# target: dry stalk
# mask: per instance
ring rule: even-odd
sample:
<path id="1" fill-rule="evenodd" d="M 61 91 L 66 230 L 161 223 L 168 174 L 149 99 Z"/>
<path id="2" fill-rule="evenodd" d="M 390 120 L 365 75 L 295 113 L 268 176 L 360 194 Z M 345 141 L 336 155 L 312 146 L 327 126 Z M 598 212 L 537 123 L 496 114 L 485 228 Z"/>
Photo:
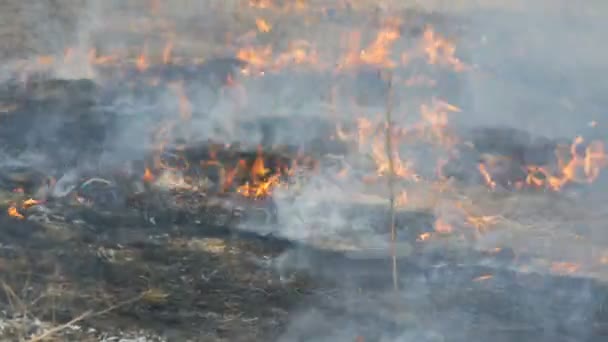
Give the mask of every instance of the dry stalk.
<path id="1" fill-rule="evenodd" d="M 50 338 L 54 335 L 60 332 L 81 321 L 95 317 L 101 316 L 105 314 L 127 305 L 132 304 L 142 299 L 146 295 L 147 291 L 137 296 L 127 300 L 120 302 L 109 307 L 103 310 L 96 312 L 89 310 L 76 317 L 70 321 L 64 324 L 57 326 L 29 339 L 27 342 L 38 342 Z"/>
<path id="2" fill-rule="evenodd" d="M 393 144 L 392 133 L 393 129 L 392 118 L 392 105 L 393 77 L 392 72 L 389 71 L 387 75 L 387 93 L 385 117 L 386 125 L 385 138 L 386 136 L 386 150 L 389 166 L 388 184 L 389 198 L 389 227 L 391 235 L 392 274 L 394 291 L 399 291 L 398 281 L 397 254 L 396 247 L 396 236 L 395 213 L 395 174 L 393 154 Z"/>

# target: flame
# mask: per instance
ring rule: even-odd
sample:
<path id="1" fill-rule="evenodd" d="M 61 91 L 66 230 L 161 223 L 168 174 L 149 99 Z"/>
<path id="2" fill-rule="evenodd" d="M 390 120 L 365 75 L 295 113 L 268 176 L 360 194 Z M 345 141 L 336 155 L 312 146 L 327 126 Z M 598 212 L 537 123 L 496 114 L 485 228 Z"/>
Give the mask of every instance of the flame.
<path id="1" fill-rule="evenodd" d="M 404 189 L 396 198 L 395 205 L 398 207 L 404 207 L 407 205 L 408 201 L 408 196 L 406 191 Z"/>
<path id="2" fill-rule="evenodd" d="M 566 184 L 573 183 L 592 183 L 599 177 L 601 169 L 605 167 L 608 163 L 608 158 L 606 154 L 604 144 L 599 141 L 593 141 L 588 144 L 582 153 L 580 151 L 584 143 L 584 139 L 580 136 L 575 138 L 573 142 L 569 148 L 558 147 L 556 150 L 558 172 L 554 174 L 548 168 L 531 165 L 527 167 L 528 174 L 526 178 L 526 184 L 538 188 L 543 187 L 547 187 L 552 190 L 557 191 L 561 190 Z"/>
<path id="3" fill-rule="evenodd" d="M 386 175 L 391 172 L 390 167 L 389 159 L 387 155 L 385 139 L 383 135 L 379 134 L 374 137 L 372 144 L 372 156 L 376 164 L 376 173 L 379 177 Z M 408 162 L 405 162 L 400 158 L 397 144 L 393 144 L 393 149 L 391 153 L 393 161 L 393 170 L 396 177 L 416 181 L 420 180 L 418 176 L 411 168 Z"/>
<path id="4" fill-rule="evenodd" d="M 449 113 L 457 112 L 461 112 L 460 108 L 441 100 L 433 99 L 431 106 L 423 103 L 420 108 L 422 123 L 418 128 L 419 133 L 423 136 L 430 136 L 432 141 L 436 141 L 440 146 L 449 147 L 454 146 L 458 141 L 457 137 L 451 135 L 448 129 L 449 119 Z"/>
<path id="5" fill-rule="evenodd" d="M 9 216 L 19 219 L 25 219 L 25 218 L 18 210 L 16 206 L 12 205 L 8 208 L 7 212 Z"/>
<path id="6" fill-rule="evenodd" d="M 464 65 L 455 55 L 456 50 L 455 45 L 444 38 L 438 36 L 432 27 L 427 27 L 423 35 L 423 50 L 426 55 L 428 63 L 432 65 L 440 65 L 451 66 L 455 72 L 459 72 L 465 69 Z"/>
<path id="7" fill-rule="evenodd" d="M 31 198 L 26 200 L 22 202 L 22 208 L 26 209 L 40 204 L 42 202 Z"/>
<path id="8" fill-rule="evenodd" d="M 266 9 L 272 8 L 274 7 L 274 3 L 273 5 L 272 0 L 249 0 L 249 4 L 250 6 L 255 8 Z"/>
<path id="9" fill-rule="evenodd" d="M 385 24 L 385 26 L 378 34 L 376 38 L 369 47 L 361 51 L 359 56 L 361 61 L 367 64 L 373 65 L 377 65 L 391 68 L 396 66 L 396 63 L 390 59 L 391 48 L 395 41 L 400 37 L 399 28 L 401 23 L 399 19 L 394 18 L 388 20 Z"/>
<path id="10" fill-rule="evenodd" d="M 237 58 L 238 58 L 246 62 L 253 67 L 262 68 L 268 65 L 272 60 L 272 49 L 270 45 L 262 47 L 248 47 L 241 49 L 237 52 Z"/>
<path id="11" fill-rule="evenodd" d="M 237 188 L 237 192 L 246 197 L 257 198 L 261 198 L 266 197 L 271 194 L 272 189 L 280 183 L 279 174 L 274 174 L 267 179 L 269 180 L 259 182 L 256 184 L 250 184 L 249 182 Z"/>
<path id="12" fill-rule="evenodd" d="M 265 20 L 261 18 L 256 18 L 256 26 L 259 32 L 266 33 L 270 32 L 272 29 L 272 25 L 271 25 Z"/>
<path id="13" fill-rule="evenodd" d="M 104 55 L 98 56 L 97 54 L 97 50 L 93 48 L 91 50 L 90 48 L 88 55 L 88 59 L 91 64 L 100 65 L 102 65 L 114 63 L 119 59 L 119 55 Z"/>
<path id="14" fill-rule="evenodd" d="M 476 282 L 484 281 L 489 280 L 493 278 L 493 275 L 487 274 L 488 275 L 484 275 L 474 278 L 473 281 Z"/>
<path id="15" fill-rule="evenodd" d="M 164 64 L 168 64 L 171 63 L 172 59 L 172 53 L 174 45 L 173 40 L 169 40 L 165 46 L 163 50 L 162 59 Z"/>
<path id="16" fill-rule="evenodd" d="M 494 225 L 498 223 L 499 219 L 499 217 L 494 215 L 494 216 L 487 215 L 481 216 L 477 216 L 467 215 L 466 222 L 475 228 L 479 231 L 486 231 L 489 227 Z"/>
<path id="17" fill-rule="evenodd" d="M 418 236 L 417 241 L 426 241 L 430 239 L 432 235 L 432 233 L 428 232 L 424 233 L 423 233 Z"/>
<path id="18" fill-rule="evenodd" d="M 319 65 L 319 59 L 316 51 L 309 42 L 302 40 L 298 40 L 290 43 L 288 51 L 281 54 L 277 57 L 273 64 L 273 68 L 279 68 L 291 65 L 298 65 L 305 64 L 311 66 L 315 66 Z"/>
<path id="19" fill-rule="evenodd" d="M 139 55 L 136 61 L 136 66 L 139 71 L 142 72 L 148 69 L 149 65 L 146 55 L 142 53 L 142 54 Z"/>
<path id="20" fill-rule="evenodd" d="M 367 147 L 367 141 L 369 137 L 373 134 L 373 127 L 372 123 L 369 119 L 363 118 L 357 118 L 357 125 L 358 137 L 359 149 L 360 153 L 366 145 Z"/>
<path id="21" fill-rule="evenodd" d="M 357 31 L 353 32 L 349 32 L 345 40 L 349 51 L 341 63 L 337 64 L 343 67 L 350 67 L 362 64 L 373 65 L 388 68 L 393 68 L 397 65 L 390 57 L 392 47 L 396 40 L 400 38 L 400 34 L 399 29 L 401 24 L 401 20 L 397 18 L 388 18 L 374 40 L 368 47 L 360 50 L 361 33 Z"/>
<path id="22" fill-rule="evenodd" d="M 438 218 L 435 222 L 434 226 L 434 230 L 438 233 L 445 234 L 451 233 L 453 231 L 453 227 L 442 219 Z"/>
<path id="23" fill-rule="evenodd" d="M 579 270 L 580 270 L 581 265 L 576 263 L 568 262 L 553 262 L 551 266 L 551 271 L 555 273 L 566 274 L 570 274 L 575 273 Z"/>
<path id="24" fill-rule="evenodd" d="M 265 167 L 264 159 L 261 147 L 258 147 L 258 153 L 256 158 L 252 166 L 251 171 L 251 178 L 255 184 L 256 183 L 259 182 L 261 178 L 265 176 L 270 170 Z"/>
<path id="25" fill-rule="evenodd" d="M 44 66 L 48 66 L 55 63 L 55 59 L 54 56 L 47 55 L 43 55 L 38 57 L 38 62 L 39 64 Z"/>
<path id="26" fill-rule="evenodd" d="M 155 178 L 150 169 L 149 168 L 145 168 L 145 171 L 143 176 L 142 177 L 143 181 L 148 183 L 153 182 Z"/>
<path id="27" fill-rule="evenodd" d="M 478 169 L 480 173 L 483 177 L 485 182 L 491 189 L 495 189 L 496 187 L 496 183 L 488 171 L 484 163 L 479 163 L 478 165 Z"/>

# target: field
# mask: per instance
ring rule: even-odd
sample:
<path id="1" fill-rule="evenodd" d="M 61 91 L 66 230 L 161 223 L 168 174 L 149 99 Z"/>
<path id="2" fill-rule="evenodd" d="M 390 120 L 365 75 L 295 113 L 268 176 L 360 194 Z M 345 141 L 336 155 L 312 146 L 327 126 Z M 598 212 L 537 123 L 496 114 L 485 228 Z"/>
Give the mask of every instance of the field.
<path id="1" fill-rule="evenodd" d="M 415 1 L 239 0 L 111 1 L 61 0 L 36 3 L 0 0 L 0 145 L 0 301 L 0 341 L 358 341 L 603 341 L 608 333 L 608 247 L 605 167 L 608 163 L 603 147 L 608 131 L 604 80 L 608 50 L 601 44 L 608 7 L 601 2 L 526 1 Z M 284 168 L 283 161 L 314 166 L 301 178 L 290 172 L 290 188 L 265 193 L 262 183 L 278 180 L 267 174 Z M 244 184 L 229 184 L 218 195 L 209 190 L 239 173 L 227 165 L 245 160 Z M 396 132 L 386 137 L 386 118 L 390 116 Z M 554 152 L 566 141 L 566 162 Z M 390 243 L 391 216 L 399 241 Z M 555 175 L 530 169 L 560 167 Z M 394 155 L 385 151 L 397 139 Z"/>

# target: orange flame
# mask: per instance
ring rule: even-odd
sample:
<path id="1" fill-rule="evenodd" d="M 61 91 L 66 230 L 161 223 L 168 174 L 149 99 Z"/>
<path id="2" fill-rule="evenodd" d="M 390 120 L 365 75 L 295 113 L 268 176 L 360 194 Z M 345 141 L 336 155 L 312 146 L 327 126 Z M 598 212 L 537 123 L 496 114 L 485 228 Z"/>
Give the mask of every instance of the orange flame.
<path id="1" fill-rule="evenodd" d="M 149 65 L 146 55 L 142 53 L 142 54 L 139 55 L 136 61 L 136 66 L 139 71 L 142 72 L 148 69 Z"/>
<path id="2" fill-rule="evenodd" d="M 265 20 L 261 18 L 257 18 L 256 21 L 256 26 L 259 32 L 266 33 L 270 32 L 272 30 L 272 26 Z"/>
<path id="3" fill-rule="evenodd" d="M 25 209 L 38 205 L 42 202 L 31 198 L 26 200 L 22 203 L 22 207 Z"/>
<path id="4" fill-rule="evenodd" d="M 153 182 L 155 178 L 150 169 L 148 168 L 146 168 L 143 176 L 142 177 L 143 181 L 148 183 Z"/>
<path id="5" fill-rule="evenodd" d="M 427 233 L 423 233 L 418 236 L 417 241 L 426 241 L 430 239 L 432 235 L 430 232 L 425 232 Z"/>
<path id="6" fill-rule="evenodd" d="M 439 218 L 435 221 L 434 230 L 439 233 L 446 234 L 450 233 L 453 231 L 453 227 L 448 223 L 443 220 L 444 219 Z"/>
<path id="7" fill-rule="evenodd" d="M 526 184 L 536 187 L 547 187 L 555 191 L 560 191 L 567 183 L 592 183 L 599 177 L 601 169 L 608 165 L 608 160 L 603 143 L 599 141 L 591 141 L 585 148 L 583 153 L 579 152 L 584 141 L 583 137 L 576 137 L 568 150 L 558 147 L 556 150 L 556 155 L 558 159 L 558 166 L 559 170 L 557 174 L 553 174 L 546 168 L 535 166 L 527 166 L 528 173 L 526 180 Z"/>
<path id="8" fill-rule="evenodd" d="M 479 282 L 489 280 L 493 278 L 493 275 L 487 274 L 488 275 L 484 275 L 474 278 L 473 281 L 475 282 Z"/>
<path id="9" fill-rule="evenodd" d="M 25 219 L 25 218 L 18 210 L 16 206 L 12 205 L 8 208 L 7 212 L 9 216 L 19 219 Z"/>
<path id="10" fill-rule="evenodd" d="M 564 274 L 570 274 L 575 273 L 580 269 L 581 265 L 576 263 L 568 262 L 553 262 L 551 268 L 552 272 Z"/>
<path id="11" fill-rule="evenodd" d="M 455 45 L 444 38 L 437 36 L 432 27 L 428 27 L 423 34 L 423 49 L 426 55 L 428 63 L 432 65 L 442 65 L 451 66 L 456 72 L 463 71 L 465 68 L 464 64 L 455 56 Z"/>
<path id="12" fill-rule="evenodd" d="M 162 58 L 164 64 L 168 64 L 171 63 L 172 59 L 172 53 L 174 45 L 173 40 L 169 40 L 165 46 L 163 50 Z"/>
<path id="13" fill-rule="evenodd" d="M 486 184 L 492 189 L 496 189 L 496 183 L 488 171 L 484 163 L 479 163 L 478 165 L 478 169 L 484 179 Z"/>

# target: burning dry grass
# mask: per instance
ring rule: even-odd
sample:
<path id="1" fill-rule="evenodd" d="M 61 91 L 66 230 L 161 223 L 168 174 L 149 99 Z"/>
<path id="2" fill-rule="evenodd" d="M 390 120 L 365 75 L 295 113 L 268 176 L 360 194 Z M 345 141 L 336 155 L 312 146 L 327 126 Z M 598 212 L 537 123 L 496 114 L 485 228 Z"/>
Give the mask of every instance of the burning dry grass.
<path id="1" fill-rule="evenodd" d="M 26 115 L 41 103 L 47 108 L 75 107 L 82 112 L 69 122 L 79 124 L 102 115 L 89 109 L 107 89 L 125 93 L 164 94 L 175 101 L 174 113 L 153 118 L 152 146 L 146 146 L 142 162 L 120 166 L 127 171 L 99 169 L 73 177 L 2 177 L 3 185 L 13 191 L 2 197 L 7 228 L 2 243 L 6 246 L 8 275 L 47 274 L 56 267 L 62 294 L 52 293 L 51 309 L 38 307 L 35 314 L 53 322 L 62 309 L 60 321 L 72 326 L 74 318 L 96 328 L 115 330 L 143 320 L 146 329 L 179 330 L 170 338 L 200 337 L 200 320 L 215 338 L 273 339 L 294 303 L 317 285 L 305 278 L 286 282 L 284 273 L 268 267 L 291 243 L 270 237 L 227 238 L 226 226 L 250 221 L 256 234 L 267 226 L 312 248 L 317 260 L 303 268 L 335 279 L 344 274 L 356 285 L 369 280 L 374 288 L 385 286 L 388 229 L 393 241 L 393 281 L 395 290 L 403 280 L 397 273 L 415 274 L 417 258 L 432 249 L 450 264 L 471 257 L 473 272 L 462 275 L 464 287 L 451 292 L 440 286 L 433 301 L 415 306 L 417 310 L 449 308 L 452 303 L 492 307 L 484 299 L 504 300 L 504 294 L 490 289 L 481 300 L 467 300 L 470 286 L 478 290 L 504 276 L 505 268 L 554 276 L 587 276 L 604 279 L 607 253 L 597 236 L 608 214 L 601 206 L 567 195 L 571 188 L 584 188 L 599 180 L 606 163 L 602 142 L 577 138 L 564 148 L 547 139 L 539 143 L 527 136 L 515 142 L 500 136 L 522 136 L 517 130 L 485 130 L 490 139 L 472 142 L 452 130 L 453 116 L 465 115 L 467 109 L 444 98 L 462 77 L 478 70 L 459 54 L 461 46 L 443 32 L 441 25 L 452 25 L 451 35 L 463 22 L 440 15 L 406 10 L 386 2 L 262 1 L 183 3 L 180 7 L 153 1 L 106 8 L 124 13 L 105 24 L 113 29 L 94 33 L 87 44 L 49 55 L 45 53 L 24 64 L 22 77 L 37 69 L 60 72 L 79 60 L 99 73 L 95 83 L 86 81 L 26 82 L 18 104 L 2 103 L 3 116 Z M 220 143 L 188 144 L 202 134 L 194 123 L 200 114 L 197 91 L 186 82 L 203 75 L 225 101 L 219 116 L 240 121 L 246 115 L 255 123 L 257 111 L 265 111 L 273 125 L 297 111 L 296 105 L 277 103 L 272 82 L 256 83 L 275 79 L 328 89 L 318 106 L 330 133 L 307 145 L 275 150 L 275 141 L 238 146 L 248 133 L 220 132 Z M 388 300 L 371 295 L 352 307 L 347 302 L 347 314 L 356 321 L 362 315 L 407 330 L 413 318 L 399 310 L 369 312 L 366 299 L 384 308 Z M 266 134 L 287 136 L 290 143 L 305 124 L 296 117 L 295 128 Z M 394 87 L 401 89 L 385 116 L 380 113 Z M 58 325 L 30 338 L 41 339 L 67 327 Z M 44 279 L 36 290 L 47 305 Z M 318 96 L 293 92 L 285 97 L 314 98 Z M 273 106 L 257 98 L 272 92 Z M 392 84 L 387 85 L 382 73 L 392 69 Z M 327 312 L 345 310 L 333 302 Z M 329 184 L 315 188 L 313 183 L 320 178 Z M 467 2 L 451 2 L 451 6 L 466 8 Z M 510 259 L 508 265 L 495 265 L 500 258 Z M 535 330 L 518 321 L 519 330 Z M 479 270 L 479 259 L 492 265 Z M 239 59 L 213 57 L 229 53 Z M 445 174 L 453 162 L 457 172 Z M 11 144 L 23 134 L 12 134 Z M 287 220 L 277 221 L 287 211 Z M 229 33 L 216 27 L 230 27 Z M 339 235 L 347 231 L 351 239 Z"/>

